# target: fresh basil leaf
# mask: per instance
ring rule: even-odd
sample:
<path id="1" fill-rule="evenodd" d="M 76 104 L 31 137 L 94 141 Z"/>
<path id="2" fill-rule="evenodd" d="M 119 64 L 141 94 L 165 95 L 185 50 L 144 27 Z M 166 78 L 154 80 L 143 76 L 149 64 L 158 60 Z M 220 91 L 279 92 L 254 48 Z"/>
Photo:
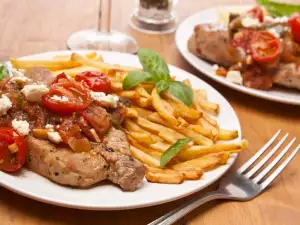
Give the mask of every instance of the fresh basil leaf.
<path id="1" fill-rule="evenodd" d="M 9 71 L 5 64 L 1 64 L 3 65 L 0 65 L 0 80 L 4 79 L 5 77 L 9 76 Z"/>
<path id="2" fill-rule="evenodd" d="M 160 167 L 163 168 L 164 168 L 167 163 L 173 158 L 177 155 L 177 154 L 184 146 L 186 144 L 192 140 L 189 138 L 184 138 L 186 139 L 181 139 L 179 140 L 174 144 L 167 149 L 163 154 L 160 159 Z"/>
<path id="3" fill-rule="evenodd" d="M 170 78 L 170 74 L 168 66 L 162 57 L 154 51 L 149 49 L 145 49 L 141 48 L 138 52 L 138 56 L 141 64 L 142 64 L 144 71 L 151 73 L 155 81 L 164 80 L 169 80 Z"/>
<path id="4" fill-rule="evenodd" d="M 171 82 L 169 81 L 163 80 L 161 80 L 156 83 L 156 88 L 158 92 L 159 93 L 160 93 L 168 88 L 169 88 Z"/>
<path id="5" fill-rule="evenodd" d="M 266 8 L 269 13 L 273 16 L 288 16 L 295 12 L 300 12 L 300 4 L 298 4 L 295 2 L 297 4 L 289 4 L 277 2 L 269 0 L 257 0 L 258 3 Z"/>
<path id="6" fill-rule="evenodd" d="M 175 97 L 187 106 L 189 107 L 192 106 L 193 102 L 193 93 L 192 89 L 183 83 L 179 81 L 172 81 L 168 89 L 169 92 Z"/>
<path id="7" fill-rule="evenodd" d="M 148 72 L 137 71 L 133 71 L 128 74 L 123 81 L 123 88 L 124 90 L 128 90 L 134 87 L 140 83 L 145 82 L 152 82 L 152 77 L 150 73 Z"/>

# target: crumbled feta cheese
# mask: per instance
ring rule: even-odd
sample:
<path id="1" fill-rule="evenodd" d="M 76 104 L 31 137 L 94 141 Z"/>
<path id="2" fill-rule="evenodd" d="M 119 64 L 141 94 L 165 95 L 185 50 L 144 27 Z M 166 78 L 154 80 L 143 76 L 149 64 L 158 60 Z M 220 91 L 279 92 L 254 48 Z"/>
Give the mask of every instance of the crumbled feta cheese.
<path id="1" fill-rule="evenodd" d="M 24 136 L 29 134 L 30 131 L 29 127 L 29 123 L 26 121 L 22 120 L 18 120 L 14 119 L 12 122 L 12 126 L 19 134 L 24 135 Z"/>
<path id="2" fill-rule="evenodd" d="M 11 68 L 11 70 L 13 77 L 25 77 L 25 75 L 21 72 L 14 68 Z"/>
<path id="3" fill-rule="evenodd" d="M 217 71 L 219 69 L 219 65 L 215 64 L 212 66 L 213 71 Z"/>
<path id="4" fill-rule="evenodd" d="M 25 96 L 28 101 L 37 102 L 41 100 L 42 96 L 48 93 L 49 89 L 44 85 L 33 84 L 31 85 L 25 85 L 25 86 L 21 91 Z"/>
<path id="5" fill-rule="evenodd" d="M 0 99 L 0 116 L 5 115 L 10 108 L 12 107 L 12 103 L 8 97 L 5 95 L 3 93 Z"/>
<path id="6" fill-rule="evenodd" d="M 56 144 L 60 144 L 58 143 L 62 142 L 62 140 L 58 132 L 49 131 L 47 134 L 48 134 L 48 139 L 52 142 Z"/>
<path id="7" fill-rule="evenodd" d="M 13 83 L 24 83 L 30 80 L 30 79 L 24 76 L 22 77 L 14 77 L 10 79 L 10 82 Z"/>
<path id="8" fill-rule="evenodd" d="M 241 72 L 239 71 L 228 71 L 226 77 L 227 80 L 234 83 L 238 84 L 242 84 L 243 83 L 243 79 L 241 75 Z"/>
<path id="9" fill-rule="evenodd" d="M 54 100 L 62 102 L 67 102 L 69 100 L 66 96 L 62 96 L 54 95 L 50 97 L 53 101 Z"/>
<path id="10" fill-rule="evenodd" d="M 48 124 L 44 127 L 50 131 L 54 131 L 54 125 L 50 124 Z"/>
<path id="11" fill-rule="evenodd" d="M 257 18 L 256 18 L 247 17 L 243 18 L 241 22 L 244 27 L 255 27 L 260 25 L 261 24 Z"/>
<path id="12" fill-rule="evenodd" d="M 105 93 L 101 92 L 95 92 L 91 91 L 90 94 L 91 98 L 96 101 L 102 102 L 108 106 L 114 108 L 118 107 L 117 106 L 118 100 L 119 102 L 119 97 L 115 95 L 109 95 L 111 94 L 106 95 Z"/>
<path id="13" fill-rule="evenodd" d="M 275 36 L 275 37 L 279 37 L 280 36 L 276 29 L 275 28 L 272 28 L 268 29 L 268 31 L 269 32 Z"/>

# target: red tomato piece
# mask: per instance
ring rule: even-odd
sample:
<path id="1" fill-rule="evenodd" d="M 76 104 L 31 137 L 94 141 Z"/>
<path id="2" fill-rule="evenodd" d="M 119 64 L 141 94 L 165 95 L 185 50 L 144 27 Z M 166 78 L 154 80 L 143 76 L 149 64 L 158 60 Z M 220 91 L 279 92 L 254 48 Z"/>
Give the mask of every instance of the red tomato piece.
<path id="1" fill-rule="evenodd" d="M 298 13 L 296 13 L 292 15 L 289 20 L 289 25 L 291 29 L 292 34 L 294 39 L 297 43 L 300 43 L 300 14 Z"/>
<path id="2" fill-rule="evenodd" d="M 88 91 L 81 83 L 72 81 L 68 81 L 63 83 L 57 83 L 52 85 L 48 93 L 44 95 L 42 99 L 45 106 L 50 110 L 57 113 L 64 114 L 70 114 L 74 112 L 82 111 L 87 108 L 91 101 Z"/>
<path id="3" fill-rule="evenodd" d="M 11 128 L 0 128 L 0 170 L 8 172 L 15 172 L 17 171 L 24 165 L 26 157 L 27 152 L 27 148 L 25 142 L 24 137 L 19 135 Z M 13 144 L 14 142 L 19 150 L 15 153 L 11 152 L 10 148 L 9 150 L 9 145 Z"/>
<path id="4" fill-rule="evenodd" d="M 253 34 L 253 36 L 250 44 L 251 52 L 252 56 L 255 61 L 263 63 L 271 62 L 275 60 L 279 57 L 280 53 L 280 39 L 275 37 L 274 35 L 269 32 L 265 31 L 258 31 Z"/>
<path id="5" fill-rule="evenodd" d="M 76 75 L 75 80 L 82 83 L 82 84 L 88 88 L 93 91 L 99 92 L 103 92 L 107 94 L 112 92 L 111 87 L 110 81 L 108 77 L 108 76 L 103 73 L 96 71 L 87 71 Z"/>
<path id="6" fill-rule="evenodd" d="M 64 73 L 60 73 L 62 74 L 57 75 L 55 80 L 54 80 L 52 84 L 57 83 L 62 83 L 68 81 L 69 81 L 69 80 L 66 74 Z"/>
<path id="7" fill-rule="evenodd" d="M 246 14 L 253 18 L 257 18 L 260 22 L 263 22 L 264 18 L 263 12 L 261 8 L 258 6 L 255 7 L 248 11 L 247 12 Z"/>

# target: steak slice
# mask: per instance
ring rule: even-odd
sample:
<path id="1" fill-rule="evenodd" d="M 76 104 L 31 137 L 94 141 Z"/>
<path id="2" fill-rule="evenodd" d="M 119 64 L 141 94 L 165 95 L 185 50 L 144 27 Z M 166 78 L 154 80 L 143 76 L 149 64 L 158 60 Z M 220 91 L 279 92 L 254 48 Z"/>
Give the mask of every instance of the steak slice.
<path id="1" fill-rule="evenodd" d="M 120 186 L 123 190 L 130 191 L 135 191 L 143 181 L 145 173 L 145 167 L 139 162 L 132 158 L 129 152 L 129 146 L 126 135 L 123 131 L 112 128 L 104 139 L 104 143 L 100 144 L 94 145 L 92 151 L 88 152 L 83 152 L 77 153 L 66 147 L 52 144 L 49 141 L 37 139 L 32 136 L 28 137 L 27 142 L 28 150 L 27 165 L 28 169 L 33 171 L 57 183 L 64 185 L 68 185 L 76 187 L 88 187 L 101 181 L 107 179 Z"/>

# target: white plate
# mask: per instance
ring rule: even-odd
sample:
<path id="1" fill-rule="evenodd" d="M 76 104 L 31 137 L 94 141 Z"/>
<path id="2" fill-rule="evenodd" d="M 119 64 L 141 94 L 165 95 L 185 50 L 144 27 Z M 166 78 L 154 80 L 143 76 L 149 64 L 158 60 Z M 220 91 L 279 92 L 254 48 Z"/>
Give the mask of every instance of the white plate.
<path id="1" fill-rule="evenodd" d="M 115 210 L 137 208 L 160 204 L 178 199 L 191 194 L 204 188 L 215 181 L 223 175 L 232 164 L 237 156 L 232 156 L 227 164 L 205 174 L 202 179 L 195 181 L 186 181 L 179 185 L 156 184 L 144 182 L 143 186 L 134 192 L 123 192 L 119 187 L 115 186 L 108 182 L 101 183 L 93 188 L 83 190 L 81 189 L 76 189 L 58 185 L 45 178 L 37 174 L 24 169 L 17 175 L 11 175 L 0 171 L 0 185 L 15 192 L 33 199 L 48 203 L 67 207 L 92 210 Z M 208 94 L 209 100 L 213 101 L 220 104 L 220 114 L 218 120 L 222 128 L 239 130 L 239 140 L 241 136 L 241 131 L 239 121 L 233 109 L 223 96 L 212 87 L 193 75 L 173 66 L 170 66 L 171 73 L 176 75 L 179 80 L 189 78 L 194 87 L 205 89 Z M 100 52 L 104 57 L 105 62 L 113 63 L 131 66 L 140 66 L 137 56 L 112 52 Z M 25 57 L 23 58 L 32 59 L 47 59 L 54 55 L 71 53 L 67 51 L 51 52 Z"/>
<path id="2" fill-rule="evenodd" d="M 300 91 L 293 89 L 289 89 L 281 87 L 274 87 L 270 90 L 265 91 L 248 88 L 228 81 L 225 78 L 215 75 L 212 68 L 212 64 L 205 61 L 199 58 L 188 51 L 187 44 L 189 39 L 193 32 L 194 26 L 198 24 L 207 23 L 215 23 L 218 19 L 218 8 L 210 8 L 199 12 L 191 16 L 181 23 L 176 32 L 176 43 L 179 50 L 185 59 L 192 65 L 201 72 L 216 81 L 229 87 L 242 92 L 258 97 L 269 100 L 290 104 L 296 105 L 300 105 Z M 229 6 L 222 7 L 226 9 L 241 7 L 236 5 Z M 249 4 L 249 8 L 251 7 Z"/>

